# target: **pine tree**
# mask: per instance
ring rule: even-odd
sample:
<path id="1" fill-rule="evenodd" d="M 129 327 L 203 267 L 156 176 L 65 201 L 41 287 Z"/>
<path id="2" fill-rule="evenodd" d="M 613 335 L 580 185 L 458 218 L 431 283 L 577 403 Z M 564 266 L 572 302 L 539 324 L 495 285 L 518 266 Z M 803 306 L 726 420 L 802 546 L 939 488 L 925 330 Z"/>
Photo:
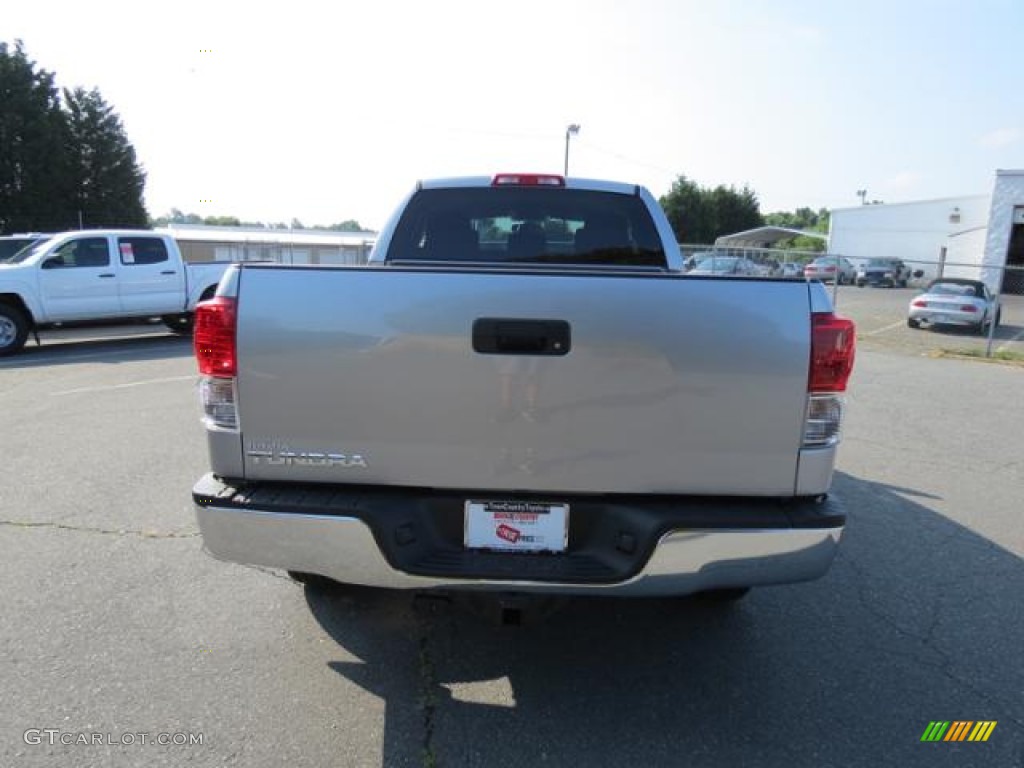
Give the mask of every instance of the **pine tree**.
<path id="1" fill-rule="evenodd" d="M 26 54 L 19 40 L 12 47 L 0 42 L 0 233 L 37 231 L 50 232 L 86 227 L 147 227 L 148 218 L 143 201 L 145 175 L 119 118 L 97 89 L 64 90 L 62 100 L 53 74 L 40 68 Z"/>
<path id="2" fill-rule="evenodd" d="M 97 89 L 64 90 L 67 126 L 67 151 L 72 202 L 85 228 L 118 227 L 147 227 L 148 218 L 143 202 L 145 175 L 119 118 L 111 106 L 106 103 Z"/>
<path id="3" fill-rule="evenodd" d="M 759 203 L 755 192 L 746 186 L 738 190 L 732 186 L 720 185 L 714 188 L 704 188 L 681 174 L 668 193 L 660 198 L 660 203 L 679 241 L 692 244 L 712 244 L 717 237 L 761 226 L 763 220 L 759 208 Z"/>
<path id="4" fill-rule="evenodd" d="M 74 225 L 74 215 L 67 205 L 67 182 L 64 149 L 66 126 L 53 74 L 41 69 L 25 53 L 21 42 L 17 40 L 12 51 L 6 43 L 0 42 L 0 233 L 62 230 Z"/>

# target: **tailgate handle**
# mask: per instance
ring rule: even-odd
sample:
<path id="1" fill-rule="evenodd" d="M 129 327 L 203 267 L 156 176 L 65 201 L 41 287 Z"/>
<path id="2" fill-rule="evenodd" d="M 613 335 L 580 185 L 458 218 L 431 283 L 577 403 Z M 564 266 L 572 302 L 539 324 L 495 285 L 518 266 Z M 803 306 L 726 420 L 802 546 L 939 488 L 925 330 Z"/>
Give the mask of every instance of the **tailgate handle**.
<path id="1" fill-rule="evenodd" d="M 478 318 L 473 325 L 472 338 L 474 351 L 481 354 L 552 356 L 563 356 L 569 352 L 571 345 L 571 329 L 568 322 L 560 320 L 511 319 L 505 318 Z"/>

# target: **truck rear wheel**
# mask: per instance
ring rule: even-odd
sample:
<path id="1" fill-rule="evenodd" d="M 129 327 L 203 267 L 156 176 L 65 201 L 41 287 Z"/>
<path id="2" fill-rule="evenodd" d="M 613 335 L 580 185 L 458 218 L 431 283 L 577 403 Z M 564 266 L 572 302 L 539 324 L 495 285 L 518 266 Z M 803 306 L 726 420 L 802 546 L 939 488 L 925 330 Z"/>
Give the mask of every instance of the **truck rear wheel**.
<path id="1" fill-rule="evenodd" d="M 12 355 L 21 350 L 25 343 L 29 329 L 28 320 L 20 310 L 8 304 L 0 303 L 0 356 Z"/>

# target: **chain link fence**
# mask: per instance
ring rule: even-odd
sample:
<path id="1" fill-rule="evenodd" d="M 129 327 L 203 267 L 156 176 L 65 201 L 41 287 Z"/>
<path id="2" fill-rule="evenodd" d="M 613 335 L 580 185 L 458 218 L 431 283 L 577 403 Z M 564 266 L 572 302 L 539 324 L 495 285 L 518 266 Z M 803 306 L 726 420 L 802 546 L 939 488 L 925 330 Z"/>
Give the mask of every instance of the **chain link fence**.
<path id="1" fill-rule="evenodd" d="M 783 277 L 788 276 L 804 276 L 803 269 L 814 260 L 832 261 L 837 268 L 846 267 L 840 273 L 840 284 L 857 282 L 848 278 L 850 274 L 872 259 L 801 250 L 704 245 L 698 244 L 680 244 L 684 262 L 684 269 L 688 272 L 698 269 L 719 274 Z M 900 261 L 909 268 L 908 284 L 922 287 L 932 280 L 941 277 L 952 277 L 979 280 L 986 283 L 994 293 L 1024 294 L 1024 265 L 994 265 L 949 261 L 941 253 L 937 260 L 900 259 L 896 257 L 885 257 L 886 260 Z"/>
<path id="2" fill-rule="evenodd" d="M 1024 294 L 1024 264 L 991 265 L 947 260 L 944 251 L 934 260 L 889 258 L 877 260 L 826 253 L 795 250 L 689 244 L 680 244 L 685 271 L 692 274 L 741 277 L 746 276 L 804 279 L 808 277 L 816 277 L 829 285 L 835 305 L 840 303 L 840 292 L 871 284 L 914 289 L 921 292 L 934 280 L 940 278 L 956 278 L 980 281 L 987 286 L 994 300 L 991 312 L 996 313 L 1007 303 L 1015 305 L 1024 301 L 1017 298 Z M 873 260 L 878 267 L 882 262 L 891 263 L 894 268 L 870 277 L 864 269 Z M 991 356 L 997 329 L 996 323 L 988 323 L 985 356 Z M 813 262 L 812 270 L 804 271 Z"/>

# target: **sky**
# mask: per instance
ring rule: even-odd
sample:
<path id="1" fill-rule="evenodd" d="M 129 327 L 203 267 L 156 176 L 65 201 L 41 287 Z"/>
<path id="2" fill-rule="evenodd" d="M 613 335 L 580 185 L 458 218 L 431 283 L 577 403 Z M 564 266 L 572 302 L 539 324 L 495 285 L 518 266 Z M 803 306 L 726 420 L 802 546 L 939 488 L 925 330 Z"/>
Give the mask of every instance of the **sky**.
<path id="1" fill-rule="evenodd" d="M 858 190 L 867 190 L 867 199 L 897 202 L 991 192 L 996 169 L 1024 168 L 1024 0 L 856 0 L 526 0 L 501 4 L 480 0 L 394 0 L 266 3 L 182 0 L 169 4 L 95 1 L 6 3 L 0 19 L 0 41 L 22 40 L 28 55 L 65 87 L 96 87 L 119 115 L 147 173 L 146 202 L 151 217 L 166 215 L 172 207 L 206 216 L 236 216 L 244 220 L 325 225 L 351 219 L 378 230 L 417 179 L 514 171 L 562 172 L 568 124 L 581 126 L 570 140 L 569 175 L 640 183 L 660 197 L 681 174 L 704 186 L 748 186 L 758 194 L 762 212 L 859 205 Z"/>

